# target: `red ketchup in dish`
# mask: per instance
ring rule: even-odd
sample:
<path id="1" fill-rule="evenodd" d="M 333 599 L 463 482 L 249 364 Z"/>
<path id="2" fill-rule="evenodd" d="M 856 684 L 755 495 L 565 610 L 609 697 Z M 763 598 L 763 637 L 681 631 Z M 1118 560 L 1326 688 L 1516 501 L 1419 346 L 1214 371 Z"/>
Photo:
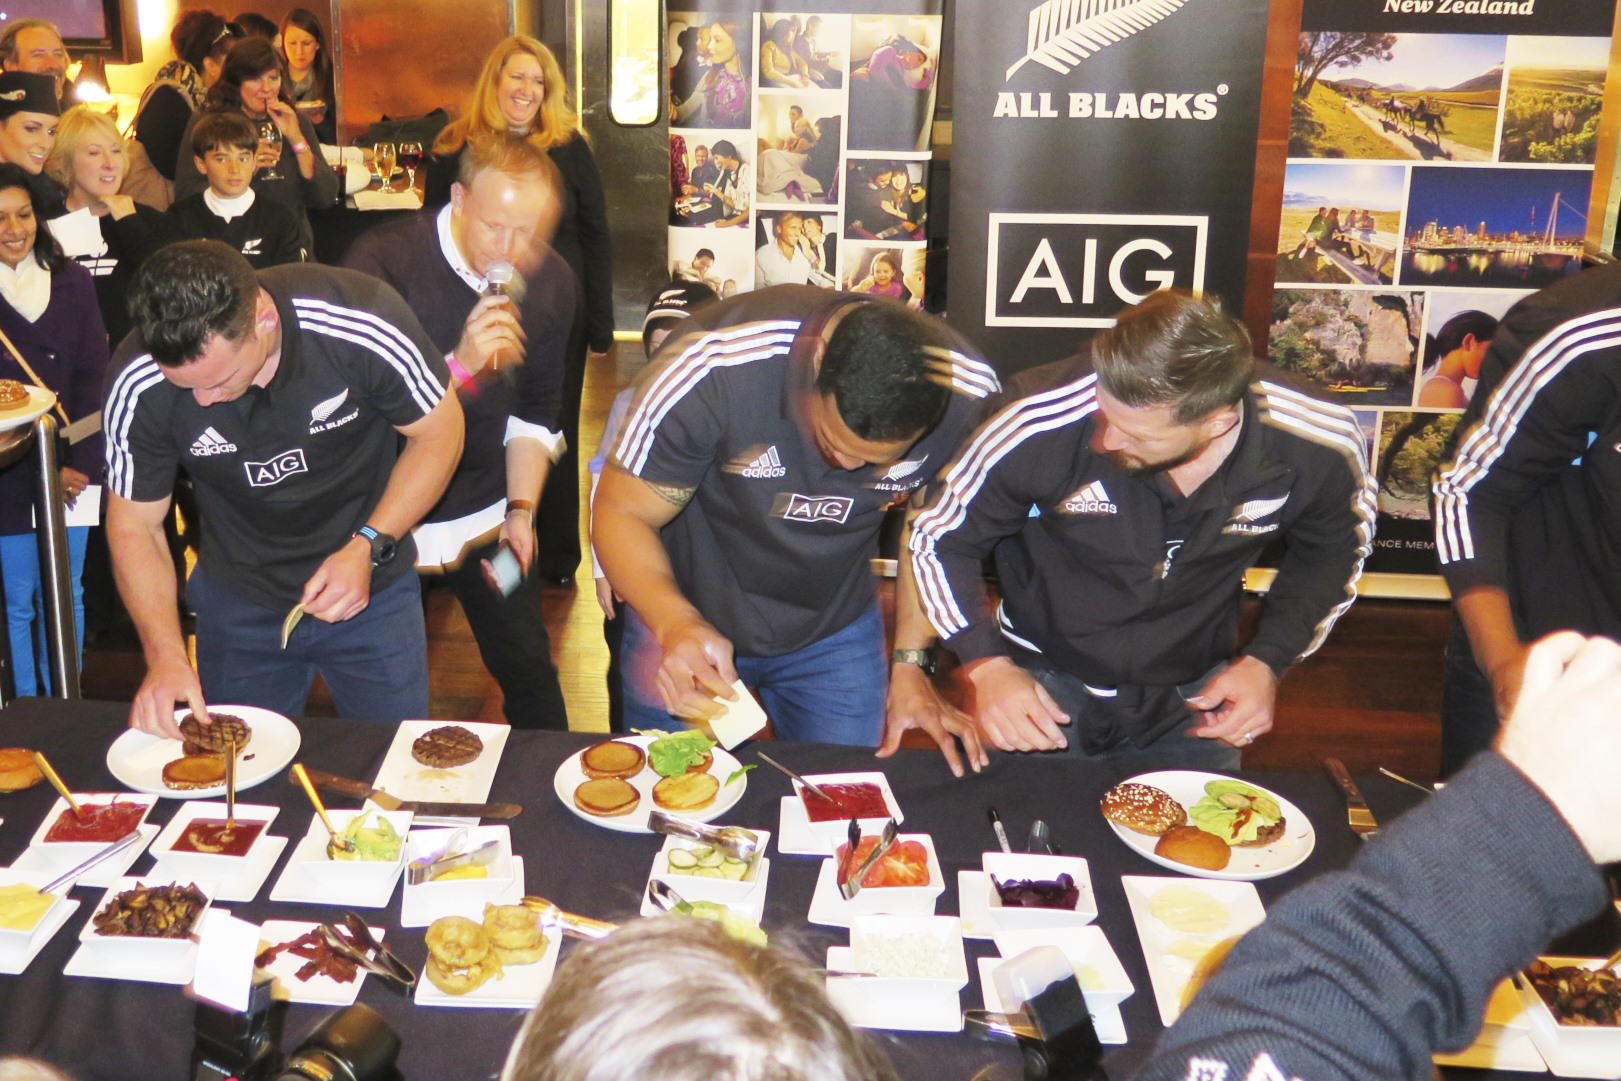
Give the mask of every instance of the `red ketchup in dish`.
<path id="1" fill-rule="evenodd" d="M 225 820 L 197 819 L 190 824 L 179 839 L 172 846 L 175 851 L 232 856 L 245 856 L 266 825 L 262 821 L 239 821 L 228 832 Z"/>
<path id="2" fill-rule="evenodd" d="M 832 803 L 808 789 L 801 789 L 801 797 L 806 809 L 809 821 L 814 822 L 860 818 L 889 818 L 890 813 L 881 788 L 877 784 L 864 782 L 845 784 L 818 784 L 821 789 L 834 799 Z"/>
<path id="3" fill-rule="evenodd" d="M 82 815 L 76 817 L 71 808 L 64 810 L 43 838 L 47 842 L 110 842 L 118 840 L 137 827 L 146 813 L 147 805 L 143 803 L 114 803 L 108 804 L 80 804 Z"/>

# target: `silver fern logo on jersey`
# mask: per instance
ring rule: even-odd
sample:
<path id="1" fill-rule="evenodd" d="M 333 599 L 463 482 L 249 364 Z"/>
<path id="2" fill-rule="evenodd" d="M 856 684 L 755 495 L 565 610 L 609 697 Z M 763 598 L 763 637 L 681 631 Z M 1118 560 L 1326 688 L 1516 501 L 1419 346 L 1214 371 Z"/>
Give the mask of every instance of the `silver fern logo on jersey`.
<path id="1" fill-rule="evenodd" d="M 1005 81 L 1010 80 L 1019 69 L 1031 61 L 1040 64 L 1060 74 L 1067 74 L 1083 59 L 1168 17 L 1186 4 L 1188 0 L 1046 0 L 1029 13 L 1027 52 L 1007 70 Z"/>

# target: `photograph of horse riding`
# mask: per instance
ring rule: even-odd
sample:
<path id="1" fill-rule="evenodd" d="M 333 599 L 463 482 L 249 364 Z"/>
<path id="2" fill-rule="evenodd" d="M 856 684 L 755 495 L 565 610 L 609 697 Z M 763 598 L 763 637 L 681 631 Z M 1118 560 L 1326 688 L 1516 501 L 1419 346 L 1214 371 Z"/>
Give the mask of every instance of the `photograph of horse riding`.
<path id="1" fill-rule="evenodd" d="M 1291 157 L 1477 162 L 1493 162 L 1507 41 L 1504 36 L 1360 33 L 1317 31 L 1301 34 L 1297 57 L 1289 153 Z"/>

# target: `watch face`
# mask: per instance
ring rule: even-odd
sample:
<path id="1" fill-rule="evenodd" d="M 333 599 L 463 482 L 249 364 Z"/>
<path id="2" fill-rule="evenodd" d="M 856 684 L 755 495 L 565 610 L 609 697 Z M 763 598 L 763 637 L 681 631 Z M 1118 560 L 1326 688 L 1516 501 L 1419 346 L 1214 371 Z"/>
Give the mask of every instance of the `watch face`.
<path id="1" fill-rule="evenodd" d="M 397 550 L 397 541 L 392 537 L 386 534 L 379 534 L 371 540 L 371 547 L 373 563 L 377 566 L 384 566 L 391 562 L 395 557 Z"/>

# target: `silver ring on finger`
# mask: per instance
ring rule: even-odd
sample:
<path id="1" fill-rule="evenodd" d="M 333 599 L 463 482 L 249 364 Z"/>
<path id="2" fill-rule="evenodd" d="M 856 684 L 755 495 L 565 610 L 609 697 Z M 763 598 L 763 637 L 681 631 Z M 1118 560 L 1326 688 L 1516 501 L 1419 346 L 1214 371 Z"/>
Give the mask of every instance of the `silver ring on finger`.
<path id="1" fill-rule="evenodd" d="M 1242 739 L 1242 745 L 1247 746 L 1253 744 L 1256 738 L 1254 732 L 1245 732 Z"/>

